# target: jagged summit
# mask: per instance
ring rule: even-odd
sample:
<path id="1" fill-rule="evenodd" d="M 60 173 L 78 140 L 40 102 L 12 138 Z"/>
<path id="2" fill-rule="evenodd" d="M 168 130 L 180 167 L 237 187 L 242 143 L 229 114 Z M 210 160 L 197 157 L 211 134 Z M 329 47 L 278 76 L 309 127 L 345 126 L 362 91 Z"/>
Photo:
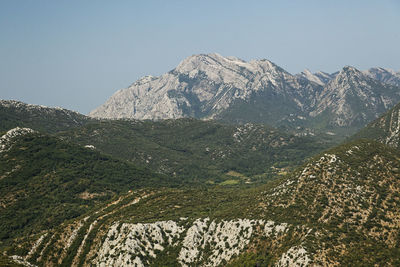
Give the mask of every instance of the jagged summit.
<path id="1" fill-rule="evenodd" d="M 378 117 L 382 113 L 400 100 L 400 88 L 381 83 L 364 74 L 357 69 L 351 66 L 345 66 L 336 76 L 336 77 L 326 84 L 321 94 L 317 96 L 317 100 L 318 104 L 316 109 L 309 114 L 314 117 L 318 116 L 323 117 L 332 126 L 336 125 L 342 127 L 350 125 L 358 125 L 362 127 L 368 122 Z"/>
<path id="2" fill-rule="evenodd" d="M 363 72 L 366 75 L 372 78 L 380 81 L 386 83 L 397 86 L 400 86 L 400 72 L 395 72 L 394 70 L 378 67 L 376 68 L 371 68 Z"/>
<path id="3" fill-rule="evenodd" d="M 102 105 L 90 112 L 89 116 L 100 118 L 125 118 L 158 120 L 191 117 L 202 119 L 217 119 L 236 123 L 257 122 L 279 127 L 315 126 L 328 125 L 342 127 L 356 125 L 360 128 L 400 100 L 400 89 L 386 84 L 396 85 L 397 73 L 378 68 L 363 72 L 352 66 L 345 66 L 340 72 L 329 74 L 321 71 L 313 73 L 307 69 L 299 74 L 293 75 L 267 59 L 245 61 L 235 57 L 225 57 L 216 53 L 193 55 L 184 59 L 176 68 L 158 77 L 146 76 L 140 79 L 127 88 L 118 91 Z M 334 117 L 338 114 L 342 114 L 340 118 Z"/>
<path id="4" fill-rule="evenodd" d="M 229 77 L 235 76 L 234 73 L 239 74 L 243 73 L 244 74 L 256 75 L 258 73 L 278 73 L 283 72 L 287 75 L 291 75 L 272 62 L 266 59 L 258 60 L 254 60 L 247 62 L 234 56 L 224 57 L 216 53 L 209 54 L 201 54 L 193 55 L 183 60 L 171 73 L 189 74 L 191 77 L 199 73 L 203 73 L 207 75 L 207 77 L 216 81 L 224 81 L 225 77 L 229 83 Z M 228 75 L 226 77 L 222 75 Z"/>
<path id="5" fill-rule="evenodd" d="M 362 81 L 362 80 L 369 79 L 368 77 L 367 77 L 360 71 L 354 67 L 350 66 L 345 66 L 336 76 L 332 81 L 337 84 L 348 85 L 349 83 L 356 84 Z"/>
<path id="6" fill-rule="evenodd" d="M 308 81 L 300 80 L 275 64 L 268 60 L 253 60 L 248 62 L 234 57 L 225 57 L 215 53 L 194 55 L 185 59 L 174 69 L 158 77 L 145 77 L 134 83 L 128 88 L 117 91 L 106 103 L 92 111 L 89 115 L 93 117 L 112 118 L 154 119 L 153 120 L 172 118 L 190 117 L 203 118 L 215 118 L 228 109 L 233 107 L 240 101 L 248 102 L 257 94 L 266 94 L 283 99 L 289 99 L 290 103 L 285 104 L 289 106 L 296 106 L 295 109 L 303 109 L 304 98 L 308 98 L 309 94 L 317 89 L 318 85 Z"/>
<path id="7" fill-rule="evenodd" d="M 337 74 L 338 73 L 334 73 L 330 74 L 322 71 L 319 71 L 313 74 L 316 76 L 322 81 L 326 84 L 328 82 L 334 78 Z"/>

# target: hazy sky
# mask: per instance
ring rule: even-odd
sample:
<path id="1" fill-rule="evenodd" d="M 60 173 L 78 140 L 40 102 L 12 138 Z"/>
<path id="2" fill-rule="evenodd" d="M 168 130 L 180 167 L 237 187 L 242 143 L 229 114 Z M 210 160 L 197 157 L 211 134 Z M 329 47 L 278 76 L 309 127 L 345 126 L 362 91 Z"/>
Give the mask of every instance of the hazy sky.
<path id="1" fill-rule="evenodd" d="M 236 56 L 246 60 L 266 58 L 294 74 L 306 68 L 315 71 L 335 72 L 348 64 L 363 70 L 377 65 L 400 71 L 400 0 L 394 0 L 324 0 L 294 0 L 258 1 L 208 0 L 108 1 L 0 0 L 0 98 L 21 100 L 29 103 L 63 107 L 86 113 L 102 103 L 117 90 L 128 86 L 143 75 L 159 75 L 173 69 L 182 59 L 193 54 L 216 52 L 224 56 Z"/>

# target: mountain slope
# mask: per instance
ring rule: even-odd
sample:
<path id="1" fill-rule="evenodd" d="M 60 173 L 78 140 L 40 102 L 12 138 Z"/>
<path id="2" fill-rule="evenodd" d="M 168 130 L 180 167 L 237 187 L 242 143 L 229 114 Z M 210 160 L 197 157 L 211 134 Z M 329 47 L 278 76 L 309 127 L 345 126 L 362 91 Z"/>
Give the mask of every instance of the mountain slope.
<path id="1" fill-rule="evenodd" d="M 330 265 L 363 265 L 370 266 L 376 264 L 380 265 L 395 266 L 399 264 L 398 258 L 400 247 L 398 236 L 400 228 L 399 222 L 400 212 L 398 207 L 400 200 L 399 191 L 400 187 L 399 158 L 399 152 L 379 143 L 372 141 L 356 141 L 330 150 L 307 165 L 264 196 L 266 210 L 279 206 L 274 211 L 275 216 L 289 217 L 297 221 L 313 225 L 320 229 L 321 238 L 316 245 L 316 252 L 314 259 Z"/>
<path id="2" fill-rule="evenodd" d="M 235 188 L 142 190 L 124 194 L 95 212 L 67 222 L 55 229 L 51 229 L 20 241 L 20 249 L 8 248 L 9 256 L 15 253 L 35 264 L 50 266 L 55 264 L 74 265 L 119 266 L 123 264 L 151 265 L 252 266 L 258 265 L 275 266 L 307 266 L 311 265 L 334 266 L 383 266 L 399 266 L 400 243 L 398 237 L 400 230 L 400 212 L 397 207 L 400 203 L 400 153 L 384 145 L 371 141 L 356 141 L 333 149 L 316 157 L 307 164 L 287 177 L 257 188 L 239 190 Z"/>
<path id="3" fill-rule="evenodd" d="M 19 101 L 9 100 L 0 100 L 0 131 L 5 131 L 17 127 L 28 127 L 38 131 L 53 133 L 64 130 L 66 130 L 83 125 L 92 119 L 76 112 L 60 108 L 52 108 L 43 106 L 28 104 Z"/>
<path id="4" fill-rule="evenodd" d="M 36 132 L 28 128 L 16 128 L 9 131 L 0 138 L 0 219 L 2 223 L 0 227 L 0 243 L 4 242 L 17 236 L 26 235 L 39 230 L 53 227 L 68 219 L 74 218 L 90 210 L 96 205 L 109 199 L 119 193 L 147 186 L 161 186 L 167 184 L 172 185 L 174 180 L 153 174 L 147 170 L 137 168 L 128 163 L 113 159 L 89 148 L 63 142 L 56 138 Z"/>
<path id="5" fill-rule="evenodd" d="M 389 69 L 381 68 L 371 68 L 367 70 L 363 72 L 363 73 L 376 80 L 378 80 L 385 83 L 397 86 L 400 86 L 400 73 Z"/>
<path id="6" fill-rule="evenodd" d="M 363 73 L 352 67 L 345 67 L 338 73 L 329 74 L 322 72 L 312 73 L 308 70 L 296 75 L 291 74 L 268 60 L 253 60 L 248 62 L 232 57 L 226 57 L 216 54 L 200 54 L 186 58 L 173 70 L 158 77 L 147 76 L 140 79 L 127 88 L 118 91 L 102 105 L 91 112 L 89 116 L 99 118 L 126 118 L 160 120 L 189 117 L 201 119 L 216 119 L 231 123 L 264 123 L 277 127 L 285 127 L 292 130 L 301 127 L 339 133 L 344 130 L 351 134 L 363 127 L 400 100 L 400 88 L 396 81 L 398 74 L 379 68 L 371 69 Z"/>
<path id="7" fill-rule="evenodd" d="M 400 91 L 398 87 L 393 86 L 381 83 L 365 75 L 361 72 L 353 67 L 347 66 L 342 69 L 338 75 L 325 86 L 323 91 L 317 97 L 317 107 L 309 114 L 313 117 L 313 124 L 319 123 L 321 127 L 336 127 L 349 127 L 360 128 L 370 121 L 376 118 L 400 100 Z"/>

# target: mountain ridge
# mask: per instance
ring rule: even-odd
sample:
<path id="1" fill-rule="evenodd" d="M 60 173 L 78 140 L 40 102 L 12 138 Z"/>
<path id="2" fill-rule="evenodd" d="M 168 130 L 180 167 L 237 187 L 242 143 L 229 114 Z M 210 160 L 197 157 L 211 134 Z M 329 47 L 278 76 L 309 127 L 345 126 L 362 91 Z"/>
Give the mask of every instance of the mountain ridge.
<path id="1" fill-rule="evenodd" d="M 201 54 L 188 57 L 178 64 L 176 68 L 158 77 L 146 76 L 140 79 L 127 88 L 119 90 L 102 105 L 90 112 L 89 116 L 97 118 L 126 118 L 158 120 L 172 118 L 192 117 L 200 119 L 214 119 L 234 123 L 256 122 L 269 124 L 275 127 L 288 126 L 294 129 L 298 126 L 334 130 L 338 128 L 350 128 L 354 132 L 400 101 L 400 87 L 393 79 L 397 74 L 382 68 L 375 68 L 362 72 L 353 67 L 345 66 L 340 72 L 331 74 L 322 72 L 312 73 L 306 70 L 299 74 L 293 75 L 267 59 L 246 61 L 233 57 L 224 57 L 218 54 Z M 376 69 L 393 76 L 392 78 L 382 75 L 378 75 Z M 348 95 L 342 91 L 352 88 L 353 92 Z M 343 112 L 335 113 L 338 109 Z M 348 117 L 345 113 L 352 113 Z M 336 101 L 342 101 L 337 105 Z"/>

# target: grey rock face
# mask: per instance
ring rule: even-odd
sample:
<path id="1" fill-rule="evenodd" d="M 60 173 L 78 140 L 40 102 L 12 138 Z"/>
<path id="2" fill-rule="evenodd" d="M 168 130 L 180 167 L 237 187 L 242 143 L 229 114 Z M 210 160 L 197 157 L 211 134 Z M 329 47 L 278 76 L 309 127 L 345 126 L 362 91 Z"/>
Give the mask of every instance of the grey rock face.
<path id="1" fill-rule="evenodd" d="M 299 74 L 296 75 L 299 77 L 301 77 L 307 80 L 312 81 L 322 86 L 323 86 L 335 77 L 334 75 L 330 74 L 320 71 L 316 73 L 312 73 L 307 69 L 304 70 L 304 71 Z"/>
<path id="2" fill-rule="evenodd" d="M 398 86 L 400 86 L 400 72 L 396 72 L 392 70 L 378 67 L 379 68 L 371 68 L 363 72 L 366 75 L 376 80 L 393 85 Z"/>
<path id="3" fill-rule="evenodd" d="M 339 72 L 331 74 L 323 72 L 311 73 L 308 69 L 297 75 L 291 74 L 268 60 L 254 60 L 247 62 L 234 57 L 226 57 L 216 54 L 200 54 L 186 58 L 173 70 L 158 77 L 147 76 L 140 79 L 127 88 L 118 91 L 105 103 L 91 112 L 89 116 L 101 118 L 126 118 L 158 120 L 191 117 L 202 119 L 218 119 L 242 122 L 264 122 L 275 126 L 300 123 L 297 118 L 301 118 L 301 125 L 316 125 L 315 121 L 328 120 L 327 124 L 342 127 L 352 125 L 363 126 L 399 101 L 400 81 L 398 73 L 379 68 L 371 69 L 363 73 L 352 67 L 346 67 Z"/>
<path id="4" fill-rule="evenodd" d="M 318 104 L 315 109 L 310 114 L 313 118 L 324 113 L 329 113 L 330 124 L 337 126 L 362 125 L 378 117 L 382 113 L 395 104 L 400 100 L 400 92 L 399 88 L 384 84 L 364 74 L 358 70 L 349 66 L 345 66 L 334 79 L 327 83 L 321 94 L 317 96 L 317 100 Z"/>
<path id="5" fill-rule="evenodd" d="M 255 60 L 248 62 L 232 57 L 226 58 L 216 54 L 196 55 L 187 58 L 183 61 L 173 70 L 158 77 L 144 77 L 125 89 L 118 91 L 103 105 L 92 111 L 89 115 L 93 117 L 112 118 L 158 119 L 189 117 L 206 118 L 212 118 L 228 108 L 237 100 L 248 100 L 254 93 L 267 91 L 293 99 L 300 110 L 303 108 L 305 100 L 310 98 L 318 84 L 297 77 L 292 75 L 268 60 Z"/>

